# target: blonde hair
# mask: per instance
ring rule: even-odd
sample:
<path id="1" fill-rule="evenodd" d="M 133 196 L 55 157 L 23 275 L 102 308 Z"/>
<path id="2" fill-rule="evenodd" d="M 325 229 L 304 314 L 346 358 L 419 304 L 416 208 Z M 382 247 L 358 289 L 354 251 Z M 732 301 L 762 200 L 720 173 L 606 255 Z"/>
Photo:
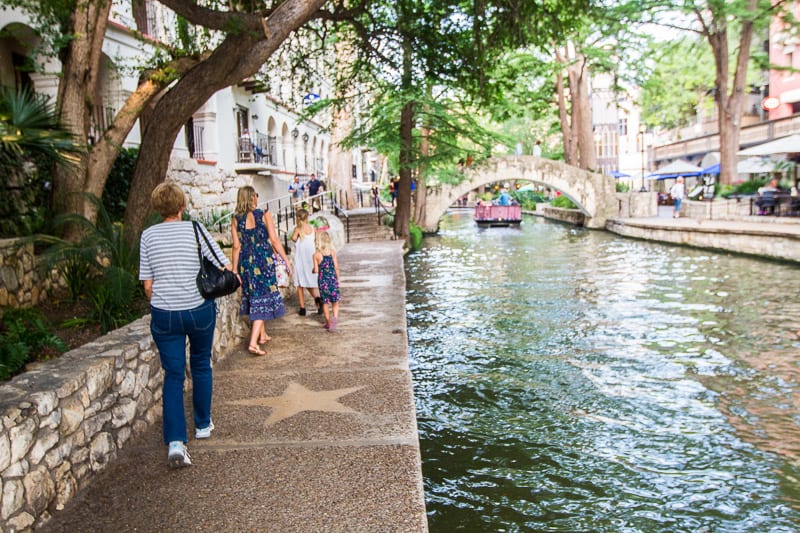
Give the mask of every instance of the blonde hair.
<path id="1" fill-rule="evenodd" d="M 296 209 L 296 216 L 298 225 L 303 225 L 308 224 L 309 214 L 308 210 L 302 208 Z"/>
<path id="2" fill-rule="evenodd" d="M 317 250 L 323 255 L 329 255 L 333 251 L 333 247 L 330 235 L 326 231 L 321 231 L 317 233 Z"/>
<path id="3" fill-rule="evenodd" d="M 173 183 L 167 182 L 163 182 L 156 186 L 151 194 L 151 202 L 152 208 L 164 218 L 177 215 L 186 205 L 186 198 L 182 189 Z"/>
<path id="4" fill-rule="evenodd" d="M 257 204 L 258 195 L 252 186 L 243 186 L 238 191 L 236 208 L 235 209 L 235 214 L 242 215 L 247 213 L 254 209 Z"/>

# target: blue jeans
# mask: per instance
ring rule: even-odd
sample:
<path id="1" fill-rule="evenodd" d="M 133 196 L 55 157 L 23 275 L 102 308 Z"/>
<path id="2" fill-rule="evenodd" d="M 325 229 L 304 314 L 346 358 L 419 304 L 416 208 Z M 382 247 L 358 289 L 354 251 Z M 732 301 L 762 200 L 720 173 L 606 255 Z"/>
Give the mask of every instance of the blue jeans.
<path id="1" fill-rule="evenodd" d="M 675 213 L 679 213 L 680 211 L 682 200 L 681 198 L 678 198 L 674 199 L 674 211 Z"/>
<path id="2" fill-rule="evenodd" d="M 193 386 L 193 408 L 195 428 L 207 428 L 211 420 L 212 378 L 211 355 L 216 317 L 214 300 L 207 300 L 204 304 L 194 309 L 178 311 L 162 310 L 151 306 L 151 333 L 160 354 L 161 365 L 165 373 L 162 398 L 163 420 L 163 437 L 165 443 L 176 441 L 187 442 L 187 434 L 183 395 L 186 359 L 186 340 L 188 336 L 190 347 L 190 364 Z"/>

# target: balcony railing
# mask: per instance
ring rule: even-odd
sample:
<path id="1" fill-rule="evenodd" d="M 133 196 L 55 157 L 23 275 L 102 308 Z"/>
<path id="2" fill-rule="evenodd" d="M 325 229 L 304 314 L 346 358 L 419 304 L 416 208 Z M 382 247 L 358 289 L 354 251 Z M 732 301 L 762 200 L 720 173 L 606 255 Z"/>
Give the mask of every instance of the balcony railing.
<path id="1" fill-rule="evenodd" d="M 274 146 L 274 137 L 269 137 L 265 134 L 261 133 L 256 133 L 254 138 L 247 136 L 242 136 L 237 140 L 238 148 L 237 163 L 259 163 L 265 165 L 274 165 L 274 147 L 271 151 L 271 146 Z"/>
<path id="2" fill-rule="evenodd" d="M 750 146 L 766 142 L 792 134 L 800 130 L 800 115 L 793 116 L 759 123 L 742 127 L 740 131 L 740 148 L 744 149 Z M 699 137 L 659 146 L 653 147 L 653 159 L 657 162 L 700 155 L 720 150 L 719 133 Z"/>

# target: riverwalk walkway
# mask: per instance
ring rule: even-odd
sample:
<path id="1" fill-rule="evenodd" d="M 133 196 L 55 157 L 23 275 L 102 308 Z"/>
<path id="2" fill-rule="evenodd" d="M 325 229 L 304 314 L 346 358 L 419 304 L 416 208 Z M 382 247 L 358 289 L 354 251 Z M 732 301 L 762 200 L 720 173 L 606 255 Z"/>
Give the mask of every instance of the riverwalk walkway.
<path id="1" fill-rule="evenodd" d="M 266 345 L 267 357 L 252 356 L 242 345 L 214 367 L 213 433 L 210 439 L 196 440 L 191 426 L 188 447 L 194 466 L 178 469 L 168 469 L 160 422 L 123 450 L 117 459 L 62 511 L 57 512 L 42 531 L 127 531 L 404 532 L 427 531 L 419 446 L 410 371 L 404 298 L 405 284 L 401 241 L 348 244 L 339 254 L 342 296 L 339 330 L 331 334 L 322 327 L 323 319 L 314 312 L 302 317 L 296 313 L 296 298 L 290 298 L 286 317 L 267 324 L 272 340 Z"/>
<path id="2" fill-rule="evenodd" d="M 670 217 L 610 218 L 606 224 L 606 229 L 612 232 L 630 237 L 745 254 L 785 261 L 800 262 L 800 220 L 775 217 L 747 217 L 737 220 L 722 220 L 681 217 L 676 219 Z"/>

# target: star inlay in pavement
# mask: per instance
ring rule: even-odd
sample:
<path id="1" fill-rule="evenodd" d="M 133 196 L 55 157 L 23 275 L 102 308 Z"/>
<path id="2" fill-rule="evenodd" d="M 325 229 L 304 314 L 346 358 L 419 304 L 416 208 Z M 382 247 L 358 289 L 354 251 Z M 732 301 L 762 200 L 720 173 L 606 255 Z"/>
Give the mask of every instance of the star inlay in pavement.
<path id="1" fill-rule="evenodd" d="M 268 426 L 305 411 L 314 411 L 348 413 L 358 412 L 338 402 L 339 398 L 364 388 L 363 386 L 323 391 L 316 391 L 308 389 L 299 383 L 291 382 L 281 396 L 258 398 L 230 402 L 236 405 L 253 406 L 266 406 L 272 408 L 272 412 L 265 422 Z"/>

